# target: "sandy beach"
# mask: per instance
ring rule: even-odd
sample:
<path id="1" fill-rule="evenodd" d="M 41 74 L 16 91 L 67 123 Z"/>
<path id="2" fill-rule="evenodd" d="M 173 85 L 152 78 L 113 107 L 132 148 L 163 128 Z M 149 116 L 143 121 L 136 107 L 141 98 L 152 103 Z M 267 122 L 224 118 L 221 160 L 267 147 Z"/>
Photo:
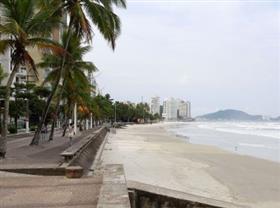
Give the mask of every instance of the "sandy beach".
<path id="1" fill-rule="evenodd" d="M 247 156 L 238 155 L 233 153 L 222 150 L 216 147 L 204 145 L 190 144 L 183 138 L 178 137 L 166 131 L 167 124 L 155 124 L 151 125 L 136 125 L 130 126 L 117 130 L 117 134 L 111 134 L 108 139 L 102 157 L 103 164 L 123 164 L 125 169 L 127 180 L 136 181 L 140 182 L 210 198 L 245 205 L 256 208 L 273 208 L 280 207 L 280 164 L 278 163 Z"/>

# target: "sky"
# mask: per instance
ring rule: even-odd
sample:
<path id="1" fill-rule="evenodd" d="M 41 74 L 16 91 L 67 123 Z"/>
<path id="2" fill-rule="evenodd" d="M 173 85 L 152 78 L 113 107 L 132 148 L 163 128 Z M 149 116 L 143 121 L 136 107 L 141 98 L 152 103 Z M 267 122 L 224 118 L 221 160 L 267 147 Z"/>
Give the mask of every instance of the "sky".
<path id="1" fill-rule="evenodd" d="M 162 99 L 173 97 L 191 101 L 192 105 L 192 112 L 194 116 L 225 109 L 236 109 L 245 111 L 252 114 L 259 114 L 271 116 L 280 116 L 280 1 L 240 1 L 234 0 L 210 1 L 202 0 L 192 1 L 185 0 L 178 1 L 128 0 L 128 8 L 124 10 L 117 9 L 116 13 L 120 16 L 122 23 L 122 32 L 117 41 L 116 51 L 112 51 L 109 45 L 96 30 L 92 45 L 92 51 L 87 55 L 86 59 L 94 62 L 100 71 L 96 75 L 96 79 L 103 94 L 108 93 L 116 100 L 137 102 L 141 102 L 141 96 L 147 102 L 154 96 L 158 96 Z"/>

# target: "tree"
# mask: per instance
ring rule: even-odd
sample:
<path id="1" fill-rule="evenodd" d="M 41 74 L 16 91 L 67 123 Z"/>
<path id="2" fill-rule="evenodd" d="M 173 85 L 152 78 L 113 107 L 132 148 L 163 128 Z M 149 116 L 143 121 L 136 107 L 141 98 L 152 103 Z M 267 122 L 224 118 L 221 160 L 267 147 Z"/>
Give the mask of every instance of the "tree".
<path id="1" fill-rule="evenodd" d="M 113 104 L 112 99 L 111 99 L 109 94 L 104 95 L 106 96 L 98 95 L 94 98 L 94 105 L 96 105 L 93 109 L 93 114 L 96 118 L 98 120 L 108 120 L 113 119 L 114 115 L 114 108 Z"/>
<path id="2" fill-rule="evenodd" d="M 26 93 L 25 95 L 26 90 L 26 86 L 23 84 L 14 83 L 14 88 L 12 89 L 13 95 L 15 99 L 14 101 L 10 101 L 9 108 L 9 115 L 14 118 L 14 126 L 17 133 L 18 125 L 18 118 L 21 116 L 23 116 L 26 110 L 25 103 L 24 99 L 26 98 Z"/>
<path id="3" fill-rule="evenodd" d="M 7 73 L 5 73 L 3 68 L 1 64 L 0 65 L 0 85 L 2 81 L 2 80 L 8 76 Z"/>
<path id="4" fill-rule="evenodd" d="M 118 16 L 113 12 L 113 5 L 125 8 L 126 6 L 125 0 L 64 0 L 60 0 L 61 4 L 58 8 L 62 10 L 61 13 L 68 15 L 70 19 L 68 25 L 67 40 L 65 49 L 67 50 L 70 39 L 72 31 L 80 37 L 85 38 L 88 43 L 92 40 L 92 29 L 90 24 L 90 20 L 97 27 L 101 34 L 106 40 L 110 42 L 113 49 L 115 48 L 115 43 L 116 39 L 120 33 L 120 20 Z M 42 119 L 31 143 L 31 145 L 38 144 L 40 133 L 47 114 L 53 98 L 58 88 L 60 82 L 63 77 L 64 71 L 64 67 L 66 55 L 64 55 L 61 65 L 59 74 L 55 82 L 52 92 L 49 97 L 42 116 Z M 46 3 L 46 0 L 42 1 Z"/>
<path id="5" fill-rule="evenodd" d="M 70 39 L 66 53 L 68 54 L 65 58 L 64 69 L 64 75 L 63 73 L 64 80 L 58 91 L 56 98 L 55 112 L 54 113 L 51 131 L 49 140 L 53 139 L 54 128 L 57 117 L 59 113 L 59 107 L 60 101 L 62 97 L 67 101 L 66 103 L 68 104 L 66 120 L 68 120 L 71 112 L 71 108 L 74 104 L 76 102 L 86 107 L 91 91 L 91 87 L 89 82 L 85 74 L 86 72 L 89 73 L 95 72 L 97 69 L 92 62 L 83 61 L 83 56 L 90 50 L 90 46 L 83 46 L 80 37 L 73 33 L 71 33 Z M 63 55 L 55 54 L 49 54 L 44 56 L 42 62 L 38 64 L 39 67 L 44 68 L 48 67 L 53 69 L 48 75 L 45 80 L 44 83 L 54 84 L 56 80 L 57 76 L 59 76 L 61 64 L 64 58 Z M 66 49 L 68 38 L 68 34 L 65 32 L 62 36 L 62 42 L 60 46 L 61 47 Z"/>
<path id="6" fill-rule="evenodd" d="M 37 75 L 37 72 L 34 61 L 27 48 L 39 47 L 37 48 L 48 50 L 48 49 L 59 50 L 51 40 L 44 37 L 50 37 L 50 33 L 54 27 L 58 25 L 59 21 L 53 14 L 53 10 L 51 8 L 42 10 L 35 7 L 38 5 L 36 0 L 0 0 L 0 5 L 2 13 L 1 16 L 0 33 L 2 37 L 0 41 L 0 52 L 3 53 L 10 48 L 12 52 L 11 61 L 13 67 L 8 79 L 6 86 L 4 110 L 3 127 L 1 134 L 0 145 L 0 158 L 5 157 L 6 149 L 6 142 L 8 122 L 9 104 L 11 88 L 16 72 L 21 65 L 25 65 Z"/>

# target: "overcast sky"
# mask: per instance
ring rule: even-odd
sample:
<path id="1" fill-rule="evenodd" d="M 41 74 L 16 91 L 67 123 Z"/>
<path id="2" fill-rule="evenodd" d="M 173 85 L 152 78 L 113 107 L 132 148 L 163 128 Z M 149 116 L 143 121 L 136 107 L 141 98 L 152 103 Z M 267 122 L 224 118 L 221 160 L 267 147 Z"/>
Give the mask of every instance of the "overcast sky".
<path id="1" fill-rule="evenodd" d="M 125 101 L 141 102 L 141 95 L 147 103 L 152 96 L 160 96 L 162 100 L 169 97 L 179 98 L 191 101 L 194 116 L 222 109 L 237 109 L 246 111 L 253 114 L 280 115 L 280 12 L 279 1 L 238 1 L 162 1 L 128 0 L 128 10 L 116 10 L 122 21 L 122 33 L 118 40 L 115 52 L 111 50 L 107 42 L 103 40 L 97 31 L 94 38 L 92 52 L 87 55 L 87 59 L 93 61 L 101 71 L 97 75 L 97 81 L 103 93 L 110 93 L 114 99 Z"/>

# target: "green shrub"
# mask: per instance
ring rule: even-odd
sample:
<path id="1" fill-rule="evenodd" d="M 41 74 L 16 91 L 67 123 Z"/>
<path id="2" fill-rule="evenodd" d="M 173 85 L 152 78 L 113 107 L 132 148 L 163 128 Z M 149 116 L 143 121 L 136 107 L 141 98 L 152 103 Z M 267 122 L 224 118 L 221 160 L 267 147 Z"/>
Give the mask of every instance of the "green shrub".
<path id="1" fill-rule="evenodd" d="M 10 125 L 8 128 L 8 130 L 10 134 L 14 134 L 17 133 L 17 129 L 14 125 Z"/>

